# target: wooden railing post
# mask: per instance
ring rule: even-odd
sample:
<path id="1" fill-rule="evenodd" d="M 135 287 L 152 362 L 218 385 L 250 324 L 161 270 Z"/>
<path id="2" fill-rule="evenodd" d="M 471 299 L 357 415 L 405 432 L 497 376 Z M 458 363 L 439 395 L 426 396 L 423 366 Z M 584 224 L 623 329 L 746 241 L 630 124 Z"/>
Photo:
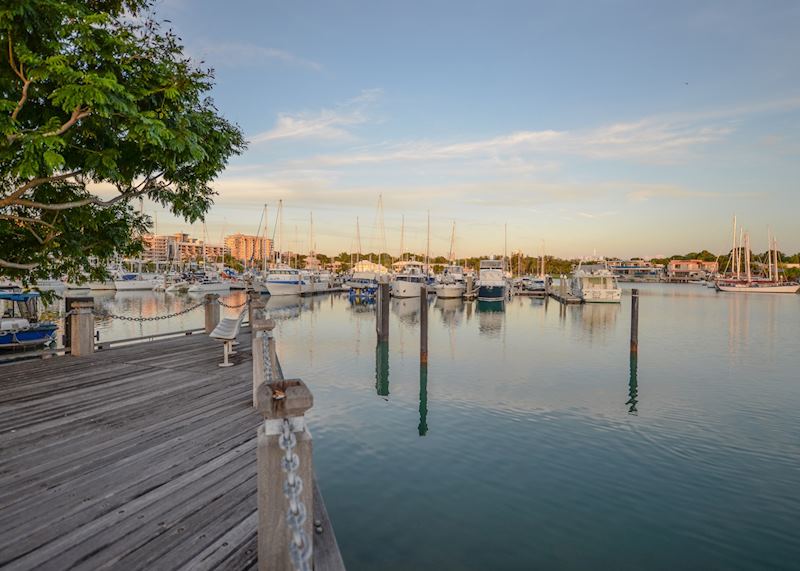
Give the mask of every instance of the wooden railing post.
<path id="1" fill-rule="evenodd" d="M 220 320 L 220 305 L 215 301 L 219 298 L 219 294 L 206 294 L 205 299 L 206 303 L 205 308 L 205 330 L 206 334 L 210 334 L 218 324 Z"/>
<path id="2" fill-rule="evenodd" d="M 90 355 L 94 352 L 94 335 L 95 321 L 93 312 L 94 306 L 94 301 L 74 301 L 69 308 L 72 312 L 70 316 L 70 351 L 72 356 L 80 357 Z"/>
<path id="3" fill-rule="evenodd" d="M 284 469 L 285 450 L 280 448 L 284 424 L 288 421 L 295 443 L 292 451 L 299 460 L 295 473 L 303 481 L 299 500 L 306 515 L 303 525 L 305 546 L 311 551 L 313 543 L 313 525 L 314 517 L 313 492 L 312 437 L 305 424 L 304 413 L 313 406 L 313 396 L 302 380 L 280 380 L 270 383 L 259 384 L 258 408 L 265 420 L 258 429 L 257 446 L 258 528 L 258 563 L 260 571 L 289 571 L 293 569 L 290 553 L 290 544 L 293 540 L 293 534 L 287 524 L 287 513 L 291 507 L 283 489 L 288 476 Z M 309 565 L 313 558 L 312 552 Z"/>
<path id="4" fill-rule="evenodd" d="M 247 292 L 248 300 L 248 322 L 252 325 L 256 318 L 256 312 L 260 311 L 263 312 L 266 307 L 266 303 L 258 292 L 252 290 Z"/>

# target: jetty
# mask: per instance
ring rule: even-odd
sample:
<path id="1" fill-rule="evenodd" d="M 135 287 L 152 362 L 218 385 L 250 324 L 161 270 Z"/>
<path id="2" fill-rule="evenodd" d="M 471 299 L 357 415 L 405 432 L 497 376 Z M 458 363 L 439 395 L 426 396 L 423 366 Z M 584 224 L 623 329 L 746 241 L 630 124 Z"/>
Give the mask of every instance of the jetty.
<path id="1" fill-rule="evenodd" d="M 271 321 L 252 304 L 248 310 L 254 327 L 242 326 L 228 367 L 221 367 L 223 344 L 205 334 L 194 334 L 91 351 L 81 356 L 61 356 L 0 365 L 0 568 L 7 569 L 291 569 L 340 570 L 345 568 L 312 466 L 310 437 L 302 415 L 311 405 L 312 397 L 302 380 L 285 381 L 275 350 Z M 285 480 L 295 481 L 306 476 L 293 500 L 309 512 L 297 525 L 305 532 L 299 551 L 301 559 L 293 558 L 292 532 L 287 526 L 288 497 L 283 497 Z M 299 458 L 290 476 L 280 470 L 280 461 L 285 455 L 282 436 Z M 89 317 L 73 314 L 72 338 L 94 330 L 79 322 Z M 219 306 L 206 309 L 206 318 L 219 321 Z M 73 354 L 86 351 L 86 339 L 81 349 L 72 346 Z"/>

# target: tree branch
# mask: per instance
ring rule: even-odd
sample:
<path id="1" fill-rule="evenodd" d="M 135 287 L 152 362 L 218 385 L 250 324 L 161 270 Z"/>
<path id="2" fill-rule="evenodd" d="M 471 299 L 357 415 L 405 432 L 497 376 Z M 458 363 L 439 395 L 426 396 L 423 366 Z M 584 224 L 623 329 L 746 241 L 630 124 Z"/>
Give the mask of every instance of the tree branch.
<path id="1" fill-rule="evenodd" d="M 11 120 L 16 120 L 19 113 L 27 99 L 28 90 L 31 80 L 25 79 L 23 83 L 22 94 L 20 99 L 11 115 Z"/>
<path id="2" fill-rule="evenodd" d="M 18 203 L 17 199 L 27 191 L 40 185 L 50 182 L 55 182 L 76 176 L 82 173 L 80 170 L 47 177 L 33 178 L 14 191 L 8 196 L 0 199 L 0 207 Z"/>
<path id="3" fill-rule="evenodd" d="M 50 228 L 56 231 L 56 227 L 54 225 L 43 220 L 28 217 L 12 215 L 0 214 L 0 219 L 5 220 L 18 221 L 41 224 Z"/>
<path id="4" fill-rule="evenodd" d="M 54 131 L 47 132 L 42 135 L 43 137 L 58 136 L 63 134 L 79 120 L 92 114 L 90 109 L 81 109 L 79 104 L 73 111 L 69 119 L 58 129 Z"/>
<path id="5" fill-rule="evenodd" d="M 0 258 L 0 267 L 3 267 L 11 269 L 30 270 L 34 269 L 39 266 L 39 263 L 20 264 L 14 262 L 10 262 Z"/>

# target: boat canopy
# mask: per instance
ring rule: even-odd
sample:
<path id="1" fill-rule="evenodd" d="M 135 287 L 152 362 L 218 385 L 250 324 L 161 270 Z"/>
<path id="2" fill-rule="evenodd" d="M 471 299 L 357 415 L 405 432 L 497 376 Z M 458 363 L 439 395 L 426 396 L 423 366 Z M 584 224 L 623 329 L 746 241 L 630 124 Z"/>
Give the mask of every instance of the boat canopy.
<path id="1" fill-rule="evenodd" d="M 38 292 L 0 292 L 0 300 L 12 301 L 17 302 L 26 302 L 32 299 L 38 299 L 40 295 Z"/>

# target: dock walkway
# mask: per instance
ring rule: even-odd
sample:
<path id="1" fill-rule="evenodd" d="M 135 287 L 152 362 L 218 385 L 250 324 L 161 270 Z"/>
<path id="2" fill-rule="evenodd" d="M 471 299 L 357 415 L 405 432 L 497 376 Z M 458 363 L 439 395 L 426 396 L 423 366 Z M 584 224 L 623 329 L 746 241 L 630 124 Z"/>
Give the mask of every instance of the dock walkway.
<path id="1" fill-rule="evenodd" d="M 200 334 L 105 350 L 83 358 L 59 357 L 0 366 L 0 569 L 253 569 L 257 567 L 256 430 L 263 418 L 252 407 L 252 373 L 249 331 L 242 332 L 232 368 L 220 368 L 222 344 Z M 342 568 L 335 537 L 315 482 L 314 519 L 323 521 L 324 533 L 315 538 L 315 568 Z M 334 566 L 316 557 L 335 552 Z"/>

